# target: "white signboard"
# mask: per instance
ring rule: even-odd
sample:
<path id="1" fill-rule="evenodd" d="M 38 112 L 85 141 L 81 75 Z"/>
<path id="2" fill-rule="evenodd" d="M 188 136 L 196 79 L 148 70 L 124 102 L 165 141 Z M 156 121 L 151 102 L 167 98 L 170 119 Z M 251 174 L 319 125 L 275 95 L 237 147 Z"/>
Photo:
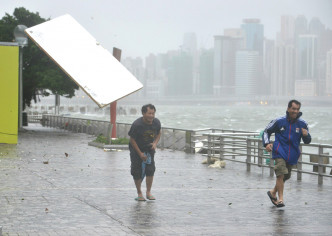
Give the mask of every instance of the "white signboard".
<path id="1" fill-rule="evenodd" d="M 103 107 L 142 88 L 143 86 L 111 53 L 104 48 L 73 18 L 69 15 L 65 15 L 24 30 L 30 38 L 52 59 L 60 66 L 63 71 L 81 87 L 99 107 Z"/>

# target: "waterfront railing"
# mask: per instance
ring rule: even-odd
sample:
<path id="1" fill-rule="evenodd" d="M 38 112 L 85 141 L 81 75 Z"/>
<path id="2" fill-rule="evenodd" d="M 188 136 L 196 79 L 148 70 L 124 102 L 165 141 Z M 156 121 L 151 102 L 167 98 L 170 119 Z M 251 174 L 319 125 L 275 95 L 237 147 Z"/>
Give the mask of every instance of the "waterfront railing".
<path id="1" fill-rule="evenodd" d="M 251 171 L 252 166 L 256 166 L 262 168 L 269 168 L 270 176 L 274 176 L 274 164 L 270 153 L 266 152 L 262 144 L 261 133 L 226 129 L 216 129 L 208 128 L 191 130 L 168 127 L 162 127 L 161 138 L 158 147 L 162 149 L 169 149 L 183 151 L 190 153 L 200 153 L 207 158 L 207 162 L 211 163 L 213 159 L 226 160 L 246 164 L 247 171 Z M 332 178 L 332 165 L 330 164 L 332 149 L 332 145 L 312 143 L 314 144 L 301 144 L 300 148 L 302 152 L 297 165 L 294 170 L 297 174 L 297 179 L 302 180 L 302 174 L 308 174 L 318 176 L 318 184 L 323 184 L 323 178 Z M 96 135 L 103 135 L 109 139 L 112 127 L 109 121 L 88 119 L 76 118 L 66 116 L 43 114 L 40 121 L 43 126 L 57 128 L 66 131 L 85 133 Z M 128 123 L 116 122 L 117 138 L 129 138 L 128 134 L 131 124 Z"/>

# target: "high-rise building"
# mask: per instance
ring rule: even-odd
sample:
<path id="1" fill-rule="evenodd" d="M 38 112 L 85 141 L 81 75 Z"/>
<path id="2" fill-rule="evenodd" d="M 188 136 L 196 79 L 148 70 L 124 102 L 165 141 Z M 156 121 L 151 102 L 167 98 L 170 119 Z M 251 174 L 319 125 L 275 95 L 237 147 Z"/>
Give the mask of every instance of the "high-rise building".
<path id="1" fill-rule="evenodd" d="M 280 41 L 282 41 L 277 43 L 286 44 L 294 45 L 294 41 L 295 31 L 294 32 L 295 25 L 295 21 L 293 16 L 292 16 L 285 15 L 281 16 L 281 24 Z"/>
<path id="2" fill-rule="evenodd" d="M 332 48 L 331 50 L 327 52 L 326 61 L 326 92 L 325 90 L 326 95 L 331 97 L 332 95 Z"/>
<path id="3" fill-rule="evenodd" d="M 274 59 L 274 53 L 275 41 L 273 40 L 264 39 L 264 52 L 263 63 L 264 61 L 263 70 L 263 74 L 264 88 L 266 90 L 266 94 L 270 95 L 271 93 L 271 89 L 272 75 Z"/>
<path id="4" fill-rule="evenodd" d="M 199 60 L 197 48 L 197 38 L 195 33 L 191 32 L 189 33 L 185 33 L 183 39 L 183 43 L 181 47 L 182 51 L 188 54 L 192 57 L 192 94 L 198 94 L 199 92 Z"/>
<path id="5" fill-rule="evenodd" d="M 238 96 L 252 97 L 258 94 L 258 81 L 257 79 L 259 71 L 258 67 L 259 65 L 259 53 L 260 52 L 256 51 L 243 50 L 236 53 L 236 71 L 235 78 L 236 76 L 235 87 L 235 95 Z"/>
<path id="6" fill-rule="evenodd" d="M 302 80 L 306 79 L 313 80 L 317 80 L 317 36 L 315 35 L 299 35 L 298 39 L 297 50 L 297 79 Z"/>
<path id="7" fill-rule="evenodd" d="M 271 95 L 276 96 L 290 96 L 294 95 L 295 73 L 295 48 L 291 45 L 276 45 L 274 49 L 273 62 L 272 72 L 271 91 Z"/>
<path id="8" fill-rule="evenodd" d="M 306 17 L 304 15 L 300 15 L 296 17 L 295 22 L 294 33 L 295 43 L 297 44 L 298 39 L 299 35 L 303 35 L 307 34 L 308 29 L 308 25 Z"/>
<path id="9" fill-rule="evenodd" d="M 244 32 L 245 42 L 245 49 L 248 50 L 258 51 L 259 55 L 263 55 L 264 34 L 264 26 L 261 24 L 259 19 L 244 19 L 241 28 Z"/>
<path id="10" fill-rule="evenodd" d="M 204 95 L 212 95 L 213 93 L 213 68 L 214 62 L 213 64 L 214 56 L 214 51 L 215 50 L 212 49 L 208 50 L 202 50 L 200 54 L 199 75 L 199 94 Z"/>
<path id="11" fill-rule="evenodd" d="M 192 95 L 193 93 L 192 89 L 193 87 L 193 81 L 192 77 L 193 65 L 193 60 L 190 54 L 183 51 L 177 51 L 175 54 L 171 52 L 168 63 L 167 76 L 168 79 L 167 84 L 167 89 L 166 94 L 171 96 Z"/>
<path id="12" fill-rule="evenodd" d="M 234 94 L 235 76 L 235 60 L 237 51 L 243 49 L 243 38 L 239 37 L 219 36 L 214 36 L 214 73 L 213 94 L 216 96 L 225 96 Z"/>
<path id="13" fill-rule="evenodd" d="M 144 71 L 143 62 L 142 58 L 139 57 L 135 58 L 128 57 L 121 61 L 121 63 L 144 85 L 145 84 Z M 146 95 L 143 93 L 145 93 L 144 89 L 142 89 L 137 92 L 132 96 L 142 96 Z"/>
<path id="14" fill-rule="evenodd" d="M 264 81 L 263 61 L 264 47 L 264 28 L 263 24 L 261 24 L 259 19 L 244 19 L 241 28 L 243 30 L 244 34 L 245 48 L 246 50 L 257 51 L 258 53 L 258 70 L 256 79 L 256 83 L 258 87 L 257 91 L 258 95 L 264 95 L 268 92 L 265 88 L 266 81 Z"/>

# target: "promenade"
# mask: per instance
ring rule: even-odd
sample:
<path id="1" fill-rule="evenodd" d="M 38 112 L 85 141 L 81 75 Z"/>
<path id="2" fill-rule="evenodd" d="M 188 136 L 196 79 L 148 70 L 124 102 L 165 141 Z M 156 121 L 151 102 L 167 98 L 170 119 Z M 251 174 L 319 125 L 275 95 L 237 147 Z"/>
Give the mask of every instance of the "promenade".
<path id="1" fill-rule="evenodd" d="M 332 178 L 325 178 L 323 186 L 317 185 L 317 176 L 303 175 L 302 181 L 296 181 L 296 173 L 286 182 L 284 197 L 286 207 L 278 208 L 272 205 L 266 193 L 275 184 L 275 177 L 269 177 L 269 170 L 253 166 L 251 172 L 246 172 L 246 165 L 227 161 L 225 168 L 219 169 L 210 168 L 200 163 L 206 158 L 199 154 L 188 154 L 178 151 L 166 150 L 157 150 L 156 159 L 156 172 L 152 192 L 157 201 L 135 202 L 136 192 L 130 172 L 129 151 L 106 151 L 87 144 L 95 138 L 91 135 L 74 133 L 29 124 L 25 131 L 20 133 L 18 145 L 0 144 L 0 226 L 3 236 L 12 235 L 38 235 L 42 236 L 65 235 L 226 235 L 332 235 Z"/>

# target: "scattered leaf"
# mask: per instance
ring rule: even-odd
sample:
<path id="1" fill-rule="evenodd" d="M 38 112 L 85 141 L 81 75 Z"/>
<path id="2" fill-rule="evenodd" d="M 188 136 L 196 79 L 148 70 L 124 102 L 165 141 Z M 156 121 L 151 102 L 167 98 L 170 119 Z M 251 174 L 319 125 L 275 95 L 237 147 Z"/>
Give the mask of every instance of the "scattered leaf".
<path id="1" fill-rule="evenodd" d="M 68 153 L 65 153 L 65 156 L 68 157 Z"/>
<path id="2" fill-rule="evenodd" d="M 227 205 L 232 205 L 232 203 L 230 203 Z"/>
<path id="3" fill-rule="evenodd" d="M 44 161 L 43 164 L 49 164 L 49 162 L 48 161 Z"/>

